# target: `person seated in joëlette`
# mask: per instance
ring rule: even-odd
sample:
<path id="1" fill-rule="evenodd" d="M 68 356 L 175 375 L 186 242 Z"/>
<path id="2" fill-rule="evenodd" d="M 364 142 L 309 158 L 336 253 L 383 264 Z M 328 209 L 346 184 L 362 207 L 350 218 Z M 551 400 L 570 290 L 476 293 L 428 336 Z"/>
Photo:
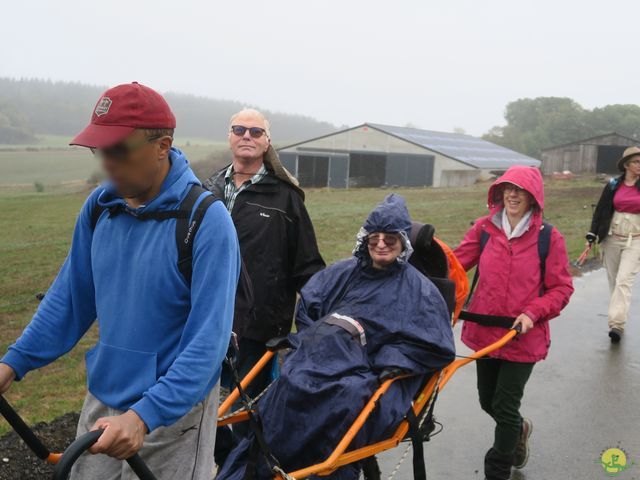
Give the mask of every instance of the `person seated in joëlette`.
<path id="1" fill-rule="evenodd" d="M 451 362 L 455 355 L 450 313 L 442 296 L 434 284 L 407 261 L 413 251 L 408 236 L 412 224 L 403 198 L 393 193 L 374 209 L 358 233 L 356 246 L 352 257 L 338 262 L 315 274 L 302 290 L 296 317 L 297 333 L 288 336 L 291 352 L 285 357 L 280 376 L 256 405 L 269 449 L 284 470 L 290 472 L 322 461 L 331 453 L 383 380 L 402 374 L 411 375 L 393 383 L 349 448 L 354 449 L 388 437 L 393 433 L 411 406 L 413 398 L 429 376 Z M 256 457 L 256 437 L 252 432 L 232 451 L 217 478 L 225 480 L 247 478 L 273 478 L 263 454 Z M 339 468 L 330 478 L 356 479 L 361 465 L 354 464 Z"/>

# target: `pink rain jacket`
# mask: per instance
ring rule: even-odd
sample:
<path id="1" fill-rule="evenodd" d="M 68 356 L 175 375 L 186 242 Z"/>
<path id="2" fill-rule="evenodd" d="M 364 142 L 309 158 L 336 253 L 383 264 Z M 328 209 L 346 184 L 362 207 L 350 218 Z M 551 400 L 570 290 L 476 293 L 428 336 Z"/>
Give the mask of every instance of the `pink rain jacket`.
<path id="1" fill-rule="evenodd" d="M 567 304 L 573 291 L 572 278 L 569 271 L 569 262 L 564 239 L 557 229 L 553 228 L 544 281 L 544 294 L 540 296 L 541 283 L 540 258 L 538 252 L 538 238 L 542 223 L 542 211 L 544 207 L 544 187 L 542 177 L 538 169 L 532 167 L 516 166 L 508 169 L 506 173 L 494 182 L 489 190 L 488 199 L 490 215 L 478 219 L 454 252 L 466 270 L 480 263 L 480 274 L 478 283 L 468 310 L 475 313 L 517 317 L 524 312 L 534 321 L 534 327 L 525 334 L 519 335 L 502 348 L 492 353 L 491 357 L 518 362 L 536 362 L 546 358 L 550 344 L 549 320 L 557 316 Z M 524 189 L 532 195 L 537 203 L 528 228 L 522 236 L 508 240 L 501 227 L 500 212 L 503 208 L 501 189 L 497 187 L 503 183 L 512 183 Z M 462 341 L 469 347 L 477 351 L 500 339 L 506 332 L 503 328 L 482 326 L 471 322 L 463 322 Z M 480 237 L 484 229 L 490 236 L 480 256 Z"/>

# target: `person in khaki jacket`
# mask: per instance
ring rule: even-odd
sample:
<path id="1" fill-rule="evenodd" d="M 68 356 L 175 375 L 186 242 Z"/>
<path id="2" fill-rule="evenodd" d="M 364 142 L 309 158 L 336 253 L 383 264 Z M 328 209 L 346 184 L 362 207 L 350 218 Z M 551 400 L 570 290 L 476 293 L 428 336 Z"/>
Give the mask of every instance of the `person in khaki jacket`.
<path id="1" fill-rule="evenodd" d="M 603 263 L 606 268 L 611 295 L 608 313 L 609 338 L 616 344 L 622 338 L 629 310 L 633 283 L 640 269 L 640 146 L 628 147 L 618 162 L 618 167 L 622 174 L 618 177 L 611 179 L 604 188 L 594 213 L 590 231 L 586 236 L 588 244 L 602 243 Z"/>

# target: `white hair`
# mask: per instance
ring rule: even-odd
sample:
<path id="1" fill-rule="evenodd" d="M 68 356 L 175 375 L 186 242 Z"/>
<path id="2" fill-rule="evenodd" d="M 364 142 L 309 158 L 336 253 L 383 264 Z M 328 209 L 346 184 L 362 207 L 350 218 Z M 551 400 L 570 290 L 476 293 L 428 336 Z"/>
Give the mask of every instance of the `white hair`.
<path id="1" fill-rule="evenodd" d="M 270 124 L 266 117 L 259 111 L 255 109 L 251 108 L 245 108 L 231 116 L 229 123 L 229 131 L 234 124 L 237 117 L 243 114 L 248 113 L 257 116 L 263 120 L 267 137 L 270 139 L 271 138 L 270 129 Z"/>

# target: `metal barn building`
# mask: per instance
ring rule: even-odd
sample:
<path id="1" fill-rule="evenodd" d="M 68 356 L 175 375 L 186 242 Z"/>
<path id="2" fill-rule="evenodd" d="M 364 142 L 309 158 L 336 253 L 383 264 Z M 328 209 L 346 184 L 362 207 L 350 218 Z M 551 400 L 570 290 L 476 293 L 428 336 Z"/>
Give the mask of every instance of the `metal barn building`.
<path id="1" fill-rule="evenodd" d="M 512 165 L 540 166 L 540 161 L 484 140 L 464 134 L 438 132 L 412 128 L 366 123 L 358 126 L 285 147 L 278 150 L 281 161 L 299 180 L 302 187 L 331 187 L 335 188 L 408 186 L 412 187 L 433 186 L 438 187 L 471 185 L 481 177 L 494 172 L 502 172 Z"/>
<path id="2" fill-rule="evenodd" d="M 611 174 L 619 173 L 616 166 L 617 161 L 627 147 L 640 144 L 638 140 L 615 133 L 610 133 L 570 143 L 549 148 L 542 150 L 542 170 L 544 174 L 549 175 L 555 172 L 569 171 L 578 174 L 594 174 L 598 173 Z"/>

